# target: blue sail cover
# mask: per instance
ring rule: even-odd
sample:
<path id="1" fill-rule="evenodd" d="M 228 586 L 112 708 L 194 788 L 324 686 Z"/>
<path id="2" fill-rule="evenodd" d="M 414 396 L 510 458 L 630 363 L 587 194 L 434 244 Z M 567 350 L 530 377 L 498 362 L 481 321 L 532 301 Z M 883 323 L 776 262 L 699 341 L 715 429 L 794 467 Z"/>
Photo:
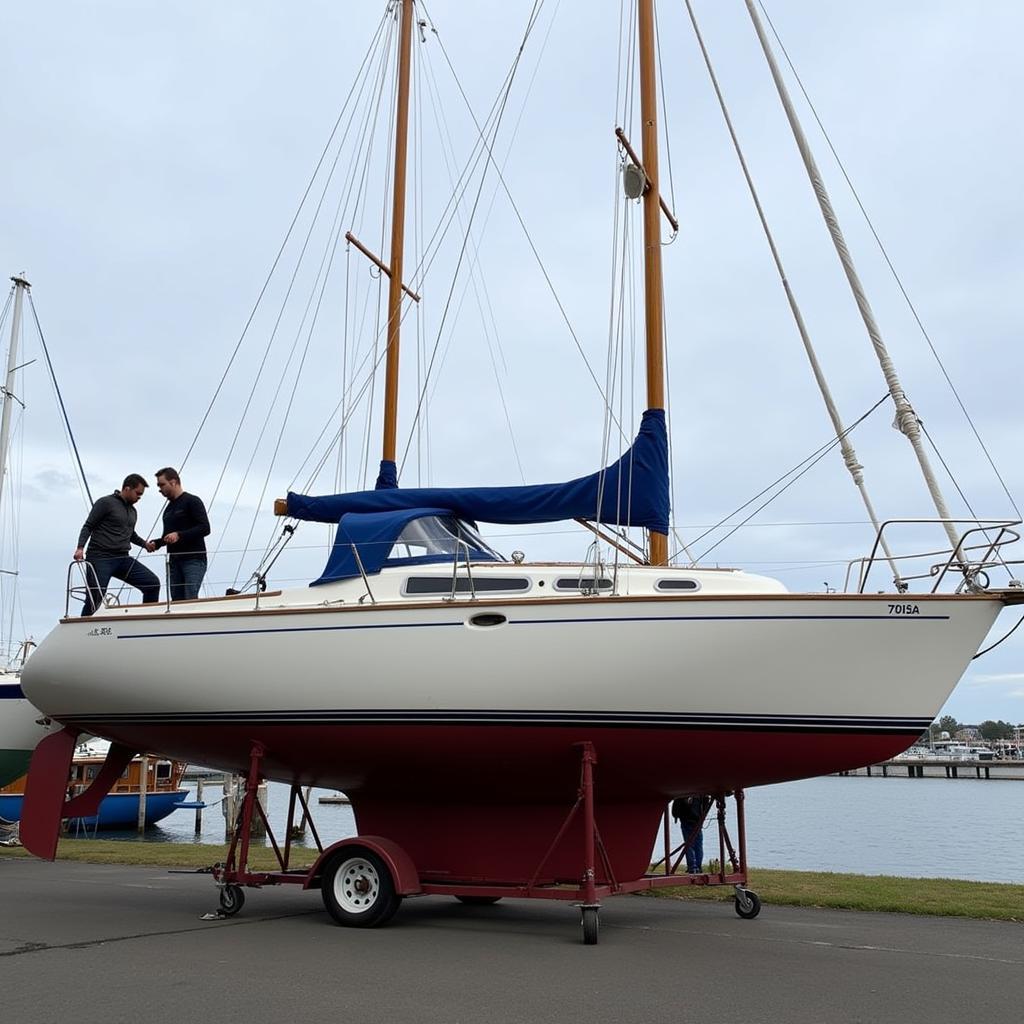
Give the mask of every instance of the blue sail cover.
<path id="1" fill-rule="evenodd" d="M 316 497 L 289 492 L 287 499 L 288 514 L 297 519 L 338 524 L 343 515 L 431 508 L 445 509 L 464 519 L 496 524 L 523 524 L 553 522 L 581 518 L 624 526 L 644 527 L 662 534 L 668 533 L 669 499 L 667 436 L 664 410 L 654 409 L 644 412 L 634 445 L 618 461 L 603 470 L 565 483 L 504 487 L 458 488 L 401 488 L 386 486 L 380 489 Z"/>

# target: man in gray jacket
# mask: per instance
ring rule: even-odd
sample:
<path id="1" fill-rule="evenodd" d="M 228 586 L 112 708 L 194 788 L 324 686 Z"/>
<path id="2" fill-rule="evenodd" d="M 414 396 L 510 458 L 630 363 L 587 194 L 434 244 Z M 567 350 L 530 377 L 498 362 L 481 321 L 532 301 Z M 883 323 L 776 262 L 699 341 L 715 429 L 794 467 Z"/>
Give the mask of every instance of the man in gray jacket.
<path id="1" fill-rule="evenodd" d="M 160 582 L 158 577 L 129 554 L 131 542 L 150 551 L 154 548 L 134 532 L 138 516 L 135 507 L 148 485 L 142 475 L 130 474 L 125 478 L 121 489 L 103 497 L 95 502 L 82 528 L 74 556 L 75 561 L 86 561 L 88 590 L 81 616 L 90 616 L 99 608 L 110 579 L 114 577 L 142 591 L 143 603 L 153 603 L 159 600 Z M 88 542 L 88 557 L 84 550 Z"/>

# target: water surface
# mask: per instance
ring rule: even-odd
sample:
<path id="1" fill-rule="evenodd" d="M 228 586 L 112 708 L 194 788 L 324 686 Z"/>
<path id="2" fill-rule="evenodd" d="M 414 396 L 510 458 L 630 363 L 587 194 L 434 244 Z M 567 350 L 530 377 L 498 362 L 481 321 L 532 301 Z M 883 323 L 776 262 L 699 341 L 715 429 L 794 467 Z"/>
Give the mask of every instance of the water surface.
<path id="1" fill-rule="evenodd" d="M 965 879 L 1024 884 L 1024 780 L 924 779 L 839 776 L 818 778 L 748 790 L 746 799 L 748 860 L 755 867 Z M 225 822 L 218 804 L 204 810 L 202 833 L 197 837 L 194 830 L 195 811 L 180 809 L 145 834 L 148 841 L 223 843 Z M 314 790 L 310 808 L 324 844 L 356 834 L 355 819 L 349 805 L 319 805 L 316 800 L 329 791 Z M 272 826 L 282 831 L 288 800 L 287 786 L 269 785 L 269 810 Z M 712 826 L 705 833 L 705 858 L 717 856 L 717 837 Z M 220 789 L 207 787 L 203 797 L 217 802 Z M 134 832 L 102 834 L 109 838 L 138 838 Z M 310 835 L 304 845 L 314 845 Z"/>

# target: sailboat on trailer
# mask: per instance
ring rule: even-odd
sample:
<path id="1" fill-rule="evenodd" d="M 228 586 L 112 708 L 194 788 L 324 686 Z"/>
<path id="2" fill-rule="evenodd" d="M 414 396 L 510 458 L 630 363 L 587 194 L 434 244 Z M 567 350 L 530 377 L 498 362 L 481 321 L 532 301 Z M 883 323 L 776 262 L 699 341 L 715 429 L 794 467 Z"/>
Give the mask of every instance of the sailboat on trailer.
<path id="1" fill-rule="evenodd" d="M 791 593 L 777 580 L 737 570 L 668 563 L 669 493 L 664 386 L 661 232 L 653 3 L 638 3 L 640 132 L 637 148 L 622 134 L 623 166 L 643 204 L 646 330 L 646 405 L 633 446 L 611 466 L 568 483 L 504 488 L 406 488 L 397 486 L 398 359 L 405 286 L 403 275 L 409 69 L 414 3 L 395 4 L 400 26 L 390 254 L 375 261 L 389 279 L 382 469 L 374 490 L 316 496 L 291 493 L 276 508 L 285 517 L 333 524 L 337 531 L 325 570 L 311 585 L 158 606 L 107 607 L 91 618 L 62 618 L 25 669 L 26 692 L 65 729 L 40 747 L 30 777 L 21 838 L 34 853 L 53 857 L 63 804 L 59 786 L 80 731 L 113 740 L 111 773 L 136 751 L 151 749 L 227 771 L 250 772 L 256 750 L 260 775 L 276 781 L 341 789 L 350 797 L 360 834 L 384 838 L 405 852 L 422 880 L 521 882 L 543 862 L 546 879 L 578 878 L 579 829 L 557 832 L 578 792 L 581 743 L 596 752 L 596 815 L 609 873 L 621 880 L 643 875 L 666 801 L 683 794 L 724 792 L 847 769 L 890 757 L 913 743 L 936 715 L 1004 606 L 1024 601 L 1024 590 L 986 586 L 984 574 L 1015 524 L 970 523 L 965 537 L 939 507 L 950 546 L 927 592 L 908 594 L 902 580 L 883 593 L 867 593 L 868 573 L 885 555 L 867 560 L 848 593 Z M 484 541 L 475 523 L 541 523 L 575 519 L 647 531 L 645 556 L 633 562 L 534 563 L 500 555 Z M 894 371 L 886 370 L 899 416 L 914 419 Z"/>

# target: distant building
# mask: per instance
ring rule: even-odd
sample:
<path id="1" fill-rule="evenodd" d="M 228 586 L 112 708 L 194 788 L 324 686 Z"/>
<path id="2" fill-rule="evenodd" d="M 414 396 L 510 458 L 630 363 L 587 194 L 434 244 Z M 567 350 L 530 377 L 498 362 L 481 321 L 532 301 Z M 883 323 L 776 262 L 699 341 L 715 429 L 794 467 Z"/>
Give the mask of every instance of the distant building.
<path id="1" fill-rule="evenodd" d="M 964 742 L 976 742 L 982 739 L 979 729 L 975 726 L 964 725 L 956 731 L 954 738 L 959 741 Z"/>

